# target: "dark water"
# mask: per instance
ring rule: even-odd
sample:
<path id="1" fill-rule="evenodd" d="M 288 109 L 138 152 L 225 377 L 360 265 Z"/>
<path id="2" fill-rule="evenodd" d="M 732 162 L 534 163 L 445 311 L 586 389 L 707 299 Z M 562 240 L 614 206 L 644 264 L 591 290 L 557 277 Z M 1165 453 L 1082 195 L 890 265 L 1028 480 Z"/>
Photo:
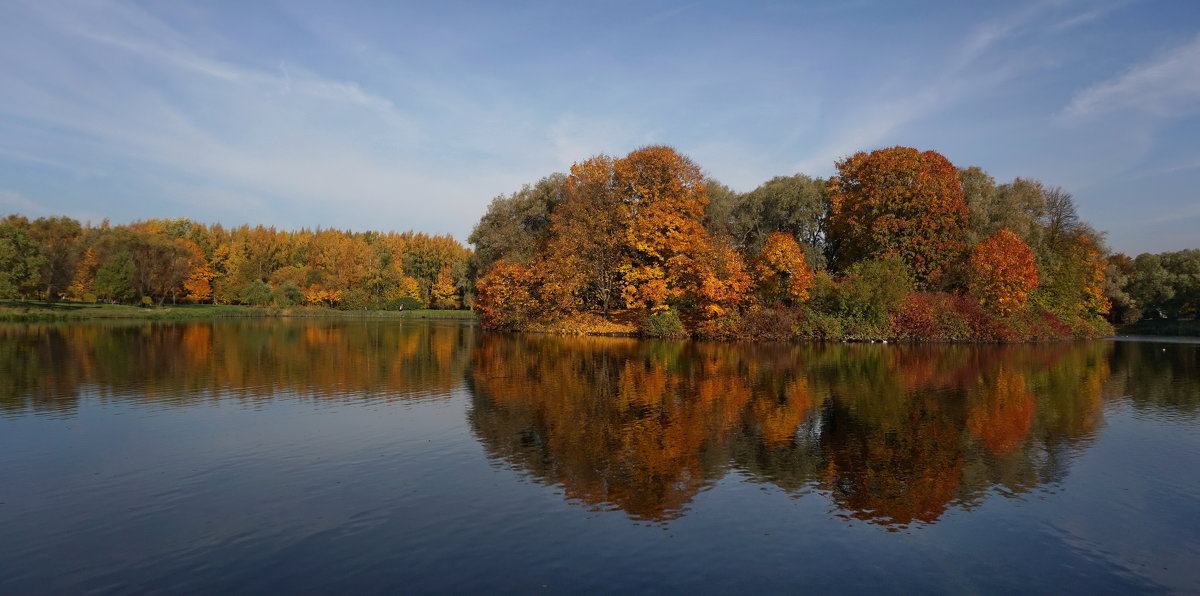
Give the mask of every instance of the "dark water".
<path id="1" fill-rule="evenodd" d="M 805 591 L 1115 593 L 1200 591 L 1200 343 L 1116 342 L 1003 346 L 749 345 L 496 335 L 465 323 L 252 322 L 207 324 L 0 326 L 0 593 L 173 592 L 684 592 Z"/>

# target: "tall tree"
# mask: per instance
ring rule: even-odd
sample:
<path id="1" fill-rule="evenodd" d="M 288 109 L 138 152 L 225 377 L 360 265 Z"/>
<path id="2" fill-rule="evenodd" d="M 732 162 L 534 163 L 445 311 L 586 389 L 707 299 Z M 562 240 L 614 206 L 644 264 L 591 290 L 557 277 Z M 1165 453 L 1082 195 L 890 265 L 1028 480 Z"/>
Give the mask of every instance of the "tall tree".
<path id="1" fill-rule="evenodd" d="M 829 202 L 824 180 L 812 178 L 803 174 L 797 174 L 792 176 L 779 176 L 771 179 L 745 195 L 734 210 L 732 228 L 736 239 L 747 254 L 757 254 L 761 252 L 768 238 L 775 232 L 784 232 L 791 235 L 799 242 L 807 260 L 807 265 L 814 270 L 824 268 L 824 225 L 829 212 Z"/>
<path id="2" fill-rule="evenodd" d="M 843 268 L 867 258 L 895 254 L 900 256 L 920 288 L 935 288 L 940 286 L 950 267 L 959 260 L 965 248 L 968 210 L 956 169 L 945 157 L 933 151 L 921 152 L 909 147 L 895 147 L 866 153 L 861 152 L 837 163 L 838 175 L 829 181 L 831 207 L 829 230 L 838 267 Z"/>
<path id="3" fill-rule="evenodd" d="M 707 199 L 705 182 L 699 167 L 689 158 L 666 146 L 651 146 L 634 151 L 614 164 L 615 181 L 630 215 L 625 237 L 631 249 L 631 262 L 625 266 L 623 296 L 628 307 L 659 309 L 667 307 L 667 302 L 695 289 L 687 286 L 695 265 L 695 252 L 712 242 L 702 224 Z"/>
<path id="4" fill-rule="evenodd" d="M 78 221 L 67 217 L 60 217 L 39 218 L 30 224 L 29 237 L 38 245 L 40 254 L 44 257 L 45 263 L 41 270 L 41 280 L 47 300 L 54 300 L 70 286 L 81 251 L 80 241 L 82 229 Z"/>
<path id="5" fill-rule="evenodd" d="M 585 307 L 602 309 L 605 313 L 620 300 L 621 267 L 629 261 L 629 248 L 624 235 L 631 211 L 615 181 L 615 160 L 606 156 L 597 156 L 573 165 L 570 174 L 563 182 L 560 201 L 551 215 L 550 236 L 545 247 L 546 255 L 552 264 L 546 268 L 546 273 L 569 293 L 577 294 Z"/>
<path id="6" fill-rule="evenodd" d="M 504 259 L 510 263 L 525 262 L 531 259 L 550 234 L 550 213 L 561 200 L 560 194 L 567 176 L 555 173 L 508 196 L 498 196 L 493 199 L 486 212 L 474 228 L 467 241 L 475 247 L 471 260 L 472 268 L 482 276 L 497 260 Z"/>

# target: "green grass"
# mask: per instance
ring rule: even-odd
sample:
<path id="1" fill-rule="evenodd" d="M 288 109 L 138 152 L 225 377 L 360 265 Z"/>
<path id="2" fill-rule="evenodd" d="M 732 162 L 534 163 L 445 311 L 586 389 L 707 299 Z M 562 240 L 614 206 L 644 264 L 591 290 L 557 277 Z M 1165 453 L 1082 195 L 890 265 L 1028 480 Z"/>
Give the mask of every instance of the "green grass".
<path id="1" fill-rule="evenodd" d="M 344 311 L 319 307 L 295 307 L 283 309 L 275 307 L 256 307 L 237 305 L 183 304 L 145 307 L 119 304 L 93 304 L 89 303 L 0 300 L 0 321 L 30 322 L 41 321 L 114 319 L 181 320 L 227 318 L 300 317 L 398 319 L 437 319 L 476 320 L 476 314 L 471 311 L 419 310 L 405 311 Z"/>

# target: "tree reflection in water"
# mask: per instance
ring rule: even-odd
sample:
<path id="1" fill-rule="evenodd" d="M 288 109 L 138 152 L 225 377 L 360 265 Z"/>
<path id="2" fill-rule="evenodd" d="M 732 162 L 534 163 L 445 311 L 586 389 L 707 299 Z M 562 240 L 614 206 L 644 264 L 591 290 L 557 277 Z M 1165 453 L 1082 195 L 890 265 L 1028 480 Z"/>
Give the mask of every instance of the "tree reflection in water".
<path id="1" fill-rule="evenodd" d="M 724 344 L 481 333 L 476 326 L 450 323 L 256 320 L 242 322 L 0 325 L 0 416 L 74 416 L 85 399 L 162 408 L 224 399 L 254 403 L 276 399 L 398 403 L 470 393 L 469 425 L 489 456 L 539 482 L 559 487 L 568 498 L 592 508 L 620 510 L 639 520 L 666 521 L 684 515 L 698 494 L 733 470 L 748 481 L 772 485 L 792 495 L 819 493 L 829 500 L 835 514 L 893 528 L 935 523 L 950 509 L 970 509 L 993 497 L 1020 495 L 1063 480 L 1072 455 L 1087 447 L 1103 423 L 1103 404 L 1124 399 L 1134 410 L 1193 420 L 1200 411 L 1200 379 L 1196 346 L 1101 342 L 1010 345 L 818 345 Z"/>
<path id="2" fill-rule="evenodd" d="M 490 455 L 542 482 L 560 486 L 567 497 L 594 508 L 623 510 L 636 519 L 666 521 L 683 515 L 696 495 L 735 467 L 755 479 L 795 493 L 818 492 L 828 495 L 841 515 L 890 526 L 935 523 L 950 507 L 973 508 L 994 488 L 1005 494 L 1024 493 L 1065 475 L 1065 451 L 1084 445 L 1101 422 L 1101 389 L 1109 375 L 1107 342 L 997 346 L 761 345 L 642 341 L 612 338 L 569 338 L 486 334 L 474 354 L 470 377 L 475 401 L 470 421 Z"/>

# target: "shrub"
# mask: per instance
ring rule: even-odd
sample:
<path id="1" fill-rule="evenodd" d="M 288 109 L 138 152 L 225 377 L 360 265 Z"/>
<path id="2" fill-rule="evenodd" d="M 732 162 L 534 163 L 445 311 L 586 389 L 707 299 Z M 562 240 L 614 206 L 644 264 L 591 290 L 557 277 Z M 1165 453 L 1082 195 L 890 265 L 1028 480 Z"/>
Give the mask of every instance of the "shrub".
<path id="1" fill-rule="evenodd" d="M 898 309 L 908 293 L 912 291 L 913 283 L 902 260 L 895 254 L 878 259 L 872 259 L 858 263 L 851 267 L 827 298 L 831 313 L 840 318 L 847 334 L 853 337 L 883 337 L 890 334 L 889 315 Z"/>
<path id="2" fill-rule="evenodd" d="M 390 311 L 415 310 L 421 308 L 421 304 L 417 299 L 410 297 L 402 297 L 385 302 L 383 309 Z"/>
<path id="3" fill-rule="evenodd" d="M 786 341 L 792 339 L 802 327 L 802 320 L 805 313 L 799 308 L 791 308 L 785 307 L 781 304 L 777 304 L 772 308 L 764 308 L 755 310 L 746 314 L 741 323 L 741 336 L 747 338 L 777 341 Z"/>
<path id="4" fill-rule="evenodd" d="M 280 285 L 273 291 L 273 301 L 276 306 L 292 306 L 300 304 L 304 301 L 304 297 L 300 288 L 295 284 L 288 282 Z"/>
<path id="5" fill-rule="evenodd" d="M 345 311 L 354 310 L 372 310 L 383 305 L 365 289 L 361 288 L 355 288 L 343 293 L 337 304 L 337 309 Z"/>
<path id="6" fill-rule="evenodd" d="M 241 290 L 238 295 L 239 300 L 246 304 L 258 306 L 267 304 L 272 300 L 272 288 L 264 281 L 260 279 L 256 279 Z"/>
<path id="7" fill-rule="evenodd" d="M 800 309 L 793 332 L 796 336 L 811 339 L 830 340 L 844 337 L 844 327 L 842 323 L 837 317 L 825 312 L 811 308 Z"/>
<path id="8" fill-rule="evenodd" d="M 915 293 L 907 296 L 899 310 L 891 316 L 892 329 L 896 337 L 910 339 L 926 339 L 952 341 L 977 340 L 1002 341 L 1016 339 L 1018 335 L 1004 319 L 987 311 L 970 295 L 946 293 Z"/>
<path id="9" fill-rule="evenodd" d="M 644 335 L 662 337 L 676 337 L 686 335 L 686 331 L 677 311 L 673 309 L 668 309 L 649 314 L 642 320 L 641 330 Z"/>

